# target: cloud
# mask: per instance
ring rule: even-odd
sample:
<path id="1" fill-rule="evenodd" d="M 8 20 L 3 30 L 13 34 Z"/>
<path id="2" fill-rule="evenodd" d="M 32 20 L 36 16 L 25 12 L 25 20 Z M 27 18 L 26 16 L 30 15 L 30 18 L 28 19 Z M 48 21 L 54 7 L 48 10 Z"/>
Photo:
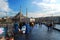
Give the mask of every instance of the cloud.
<path id="1" fill-rule="evenodd" d="M 50 14 L 43 13 L 45 14 L 38 12 L 29 12 L 28 15 L 28 17 L 32 17 L 36 18 L 39 17 L 43 17 L 50 16 Z"/>
<path id="2" fill-rule="evenodd" d="M 0 12 L 0 17 L 2 17 L 7 14 L 3 12 Z"/>
<path id="3" fill-rule="evenodd" d="M 41 2 L 48 3 L 56 3 L 56 0 L 44 0 Z"/>
<path id="4" fill-rule="evenodd" d="M 4 11 L 8 12 L 12 9 L 9 8 L 8 1 L 6 0 L 0 0 L 0 11 Z"/>
<path id="5" fill-rule="evenodd" d="M 10 8 L 9 7 L 8 0 L 0 0 L 0 17 L 4 16 L 6 16 L 6 12 L 8 16 L 9 12 L 13 12 L 14 11 Z M 2 15 L 3 16 L 1 16 L 1 15 Z"/>
<path id="6" fill-rule="evenodd" d="M 53 10 L 51 14 L 51 11 L 50 13 L 46 13 L 34 12 L 30 12 L 28 13 L 28 17 L 35 17 L 33 18 L 41 17 L 45 17 L 56 16 L 60 16 L 60 12 L 56 13 L 58 12 L 54 13 L 53 14 Z"/>
<path id="7" fill-rule="evenodd" d="M 34 4 L 38 6 L 39 7 L 40 7 L 44 10 L 51 10 L 54 11 L 52 10 L 59 11 L 60 11 L 60 4 L 53 4 L 41 3 L 34 2 Z"/>
<path id="8" fill-rule="evenodd" d="M 59 0 L 42 0 L 41 2 L 38 2 L 39 0 L 38 1 L 34 1 L 32 2 L 33 5 L 37 6 L 37 7 L 42 9 L 42 12 L 39 12 L 38 14 L 42 13 L 42 15 L 44 15 L 47 16 L 47 14 L 53 14 L 54 16 L 59 16 L 59 13 L 60 13 L 60 3 L 57 3 L 57 1 L 59 1 Z M 42 12 L 44 12 L 43 14 Z M 37 13 L 36 13 L 37 14 Z M 58 14 L 57 13 L 58 13 Z M 46 14 L 46 15 L 45 14 Z M 57 14 L 57 15 L 56 14 Z M 51 15 L 50 16 L 51 16 Z"/>

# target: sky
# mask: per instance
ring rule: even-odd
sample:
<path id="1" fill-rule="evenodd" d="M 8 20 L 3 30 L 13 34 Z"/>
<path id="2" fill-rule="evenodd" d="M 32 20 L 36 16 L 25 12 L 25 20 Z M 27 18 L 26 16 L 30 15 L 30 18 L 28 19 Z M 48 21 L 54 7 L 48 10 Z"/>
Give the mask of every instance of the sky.
<path id="1" fill-rule="evenodd" d="M 19 11 L 20 13 L 20 6 L 22 10 L 22 14 L 25 15 L 26 15 L 26 9 L 27 7 L 28 17 L 41 17 L 54 16 L 60 16 L 60 0 L 0 0 L 0 17 L 7 16 L 5 15 L 11 16 L 15 16 Z"/>

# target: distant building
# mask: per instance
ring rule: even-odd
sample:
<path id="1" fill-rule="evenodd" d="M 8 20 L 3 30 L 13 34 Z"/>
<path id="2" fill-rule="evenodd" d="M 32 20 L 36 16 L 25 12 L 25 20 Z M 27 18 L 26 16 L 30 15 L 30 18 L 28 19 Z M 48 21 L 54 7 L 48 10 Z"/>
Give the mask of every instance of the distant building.
<path id="1" fill-rule="evenodd" d="M 40 22 L 45 23 L 43 22 L 48 22 L 48 21 L 56 23 L 60 23 L 60 16 L 54 16 L 52 17 L 45 17 L 35 18 L 35 21 L 36 23 Z"/>
<path id="2" fill-rule="evenodd" d="M 0 18 L 0 23 L 2 20 L 2 18 Z"/>

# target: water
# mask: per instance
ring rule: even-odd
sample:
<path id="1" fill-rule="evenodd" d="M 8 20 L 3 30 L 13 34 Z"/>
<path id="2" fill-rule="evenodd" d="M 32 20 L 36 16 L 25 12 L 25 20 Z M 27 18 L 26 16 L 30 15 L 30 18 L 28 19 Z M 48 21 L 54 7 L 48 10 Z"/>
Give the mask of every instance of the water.
<path id="1" fill-rule="evenodd" d="M 58 23 L 57 25 L 56 23 L 55 28 L 60 30 L 60 25 Z"/>

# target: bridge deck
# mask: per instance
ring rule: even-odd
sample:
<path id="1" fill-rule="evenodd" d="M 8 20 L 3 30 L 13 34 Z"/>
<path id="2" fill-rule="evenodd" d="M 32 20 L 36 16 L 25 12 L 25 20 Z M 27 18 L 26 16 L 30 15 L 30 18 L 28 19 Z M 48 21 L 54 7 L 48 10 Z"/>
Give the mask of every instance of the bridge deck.
<path id="1" fill-rule="evenodd" d="M 32 30 L 32 32 L 28 35 L 17 35 L 15 40 L 60 40 L 60 32 L 56 30 L 51 29 L 50 31 L 47 31 L 47 27 L 44 25 L 40 26 L 42 25 L 38 26 L 39 25 L 36 26 L 35 24 L 35 26 Z"/>

